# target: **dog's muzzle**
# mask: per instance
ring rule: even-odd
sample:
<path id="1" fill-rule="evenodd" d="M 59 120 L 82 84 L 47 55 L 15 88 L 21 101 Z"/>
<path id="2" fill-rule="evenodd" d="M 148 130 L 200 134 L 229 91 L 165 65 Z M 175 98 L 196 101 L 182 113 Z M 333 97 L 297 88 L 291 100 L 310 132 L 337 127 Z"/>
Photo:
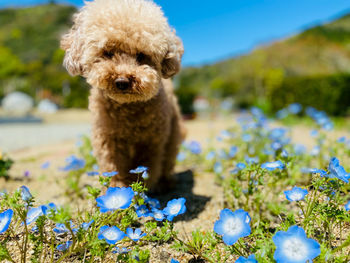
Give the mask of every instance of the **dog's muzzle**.
<path id="1" fill-rule="evenodd" d="M 131 86 L 131 82 L 130 79 L 122 77 L 115 79 L 115 84 L 116 88 L 122 91 L 128 90 Z"/>

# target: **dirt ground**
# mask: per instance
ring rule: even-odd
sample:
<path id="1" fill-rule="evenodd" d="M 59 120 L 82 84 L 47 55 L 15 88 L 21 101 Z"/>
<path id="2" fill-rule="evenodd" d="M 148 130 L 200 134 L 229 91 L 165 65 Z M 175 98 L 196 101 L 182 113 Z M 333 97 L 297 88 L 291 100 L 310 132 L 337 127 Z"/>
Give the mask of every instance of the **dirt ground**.
<path id="1" fill-rule="evenodd" d="M 65 204 L 69 202 L 64 194 L 64 178 L 65 174 L 58 169 L 64 166 L 65 158 L 70 155 L 77 154 L 76 139 L 62 140 L 58 142 L 42 144 L 42 140 L 40 140 L 40 134 L 28 134 L 36 130 L 26 128 L 27 133 L 18 131 L 19 127 L 11 126 L 7 132 L 6 136 L 11 136 L 7 140 L 13 141 L 17 144 L 13 151 L 6 152 L 15 162 L 10 172 L 11 176 L 11 180 L 7 181 L 0 179 L 0 191 L 5 189 L 9 192 L 16 190 L 22 185 L 28 186 L 31 192 L 35 197 L 38 205 L 53 202 L 59 205 Z M 213 228 L 213 224 L 218 217 L 220 211 L 223 207 L 222 200 L 222 192 L 219 187 L 215 184 L 213 178 L 207 174 L 197 174 L 196 171 L 185 171 L 183 167 L 177 167 L 176 171 L 179 183 L 173 192 L 162 196 L 157 196 L 164 207 L 167 201 L 173 198 L 186 197 L 187 213 L 176 222 L 176 228 L 181 234 L 183 238 L 190 234 L 192 230 L 199 228 L 208 230 Z M 187 140 L 196 140 L 205 145 L 208 137 L 213 136 L 229 126 L 227 119 L 219 119 L 215 121 L 207 120 L 186 121 L 186 126 L 188 130 Z M 85 112 L 69 112 L 67 113 L 59 113 L 53 116 L 45 116 L 46 120 L 41 132 L 46 130 L 51 132 L 52 125 L 57 126 L 61 124 L 64 128 L 65 125 L 88 124 L 89 120 L 89 115 Z M 162 247 L 155 247 L 151 248 L 152 254 L 152 262 L 168 262 L 170 257 L 177 257 L 175 258 L 189 261 L 190 257 L 182 255 L 171 249 L 166 245 Z M 39 145 L 28 147 L 24 138 L 34 137 Z M 84 184 L 97 185 L 97 179 L 86 176 L 84 178 Z M 41 169 L 42 163 L 49 162 L 50 166 L 46 169 Z M 24 176 L 25 172 L 29 172 L 29 176 Z M 72 137 L 76 138 L 75 133 Z"/>
<path id="2" fill-rule="evenodd" d="M 28 186 L 32 193 L 36 198 L 38 204 L 43 204 L 49 202 L 54 202 L 59 205 L 67 203 L 67 200 L 64 196 L 63 190 L 64 182 L 63 177 L 66 175 L 57 168 L 64 166 L 65 157 L 77 152 L 76 141 L 71 139 L 58 142 L 15 150 L 7 153 L 15 162 L 11 172 L 11 180 L 6 182 L 0 178 L 0 190 L 5 189 L 10 192 L 16 189 L 22 185 Z M 204 173 L 199 173 L 195 170 L 191 171 L 184 171 L 184 167 L 177 167 L 176 171 L 179 182 L 174 192 L 158 197 L 163 205 L 172 198 L 186 197 L 187 213 L 177 221 L 175 226 L 184 239 L 194 230 L 198 228 L 205 230 L 212 230 L 215 221 L 218 219 L 220 211 L 223 207 L 223 201 L 222 190 L 215 184 L 212 175 Z M 186 121 L 186 126 L 188 130 L 187 140 L 196 140 L 205 145 L 210 137 L 215 136 L 221 131 L 235 123 L 235 118 L 201 119 L 193 121 Z M 88 112 L 69 113 L 60 113 L 54 116 L 46 117 L 46 123 L 50 124 L 65 123 L 88 123 L 89 117 Z M 183 255 L 165 247 L 152 249 L 153 258 L 152 262 L 167 262 L 170 256 L 181 259 Z M 304 127 L 299 127 L 293 131 L 294 141 L 311 146 L 312 142 L 309 135 L 309 129 Z M 86 176 L 83 183 L 95 185 L 97 180 Z M 50 167 L 44 170 L 40 166 L 46 162 L 50 162 Z M 28 170 L 29 176 L 25 178 L 24 174 Z M 188 256 L 185 256 L 186 260 L 189 260 Z"/>

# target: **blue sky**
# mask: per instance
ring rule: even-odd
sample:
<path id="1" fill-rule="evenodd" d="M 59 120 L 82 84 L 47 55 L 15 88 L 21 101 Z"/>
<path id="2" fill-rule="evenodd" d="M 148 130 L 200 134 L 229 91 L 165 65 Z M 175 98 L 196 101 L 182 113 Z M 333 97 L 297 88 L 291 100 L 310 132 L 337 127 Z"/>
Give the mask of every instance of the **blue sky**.
<path id="1" fill-rule="evenodd" d="M 183 65 L 196 65 L 212 62 L 248 52 L 255 47 L 272 41 L 290 36 L 309 26 L 319 23 L 326 22 L 350 11 L 350 0 L 344 0 L 221 0 L 211 1 L 199 0 L 154 0 L 162 7 L 172 26 L 176 29 L 178 34 L 183 40 L 185 47 L 185 54 L 183 60 Z M 48 0 L 0 0 L 0 7 L 30 5 L 48 2 Z M 82 6 L 83 0 L 67 0 L 65 1 L 55 1 L 74 4 L 78 6 Z"/>

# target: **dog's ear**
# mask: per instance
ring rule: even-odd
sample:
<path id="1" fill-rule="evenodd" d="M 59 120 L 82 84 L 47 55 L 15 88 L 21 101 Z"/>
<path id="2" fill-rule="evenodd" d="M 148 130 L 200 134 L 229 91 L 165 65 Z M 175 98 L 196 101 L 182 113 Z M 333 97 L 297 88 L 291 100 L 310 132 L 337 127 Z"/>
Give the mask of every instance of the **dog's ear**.
<path id="1" fill-rule="evenodd" d="M 184 48 L 181 39 L 176 36 L 174 31 L 173 30 L 170 37 L 168 51 L 162 62 L 162 74 L 163 78 L 169 78 L 173 76 L 177 73 L 178 73 L 181 67 L 181 59 L 184 52 Z"/>
<path id="2" fill-rule="evenodd" d="M 65 55 L 63 63 L 64 67 L 66 68 L 70 75 L 74 76 L 77 75 L 82 75 L 83 73 L 83 67 L 81 62 L 81 58 L 83 53 L 84 46 L 83 48 L 83 41 L 80 36 L 80 32 L 75 23 L 68 33 L 62 36 L 60 44 L 61 48 L 65 51 Z"/>

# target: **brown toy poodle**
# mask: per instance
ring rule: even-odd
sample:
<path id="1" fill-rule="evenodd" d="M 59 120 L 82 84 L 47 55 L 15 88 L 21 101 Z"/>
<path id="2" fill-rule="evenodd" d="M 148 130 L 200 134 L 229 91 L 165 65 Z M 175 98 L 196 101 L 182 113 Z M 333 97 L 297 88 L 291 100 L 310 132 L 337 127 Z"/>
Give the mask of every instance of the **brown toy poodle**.
<path id="1" fill-rule="evenodd" d="M 171 81 L 167 79 L 175 75 L 180 69 L 181 58 L 184 50 L 181 41 L 170 27 L 160 8 L 151 1 L 143 0 L 95 0 L 86 4 L 74 17 L 74 25 L 68 33 L 62 37 L 61 46 L 65 51 L 64 65 L 70 74 L 83 76 L 92 87 L 89 99 L 89 108 L 93 115 L 92 138 L 93 149 L 102 172 L 119 171 L 112 179 L 111 186 L 124 187 L 137 180 L 137 176 L 128 172 L 139 166 L 145 166 L 149 168 L 149 178 L 145 184 L 153 191 L 161 191 L 172 182 L 172 174 L 179 146 L 184 136 L 184 129 L 176 97 L 173 92 Z"/>

